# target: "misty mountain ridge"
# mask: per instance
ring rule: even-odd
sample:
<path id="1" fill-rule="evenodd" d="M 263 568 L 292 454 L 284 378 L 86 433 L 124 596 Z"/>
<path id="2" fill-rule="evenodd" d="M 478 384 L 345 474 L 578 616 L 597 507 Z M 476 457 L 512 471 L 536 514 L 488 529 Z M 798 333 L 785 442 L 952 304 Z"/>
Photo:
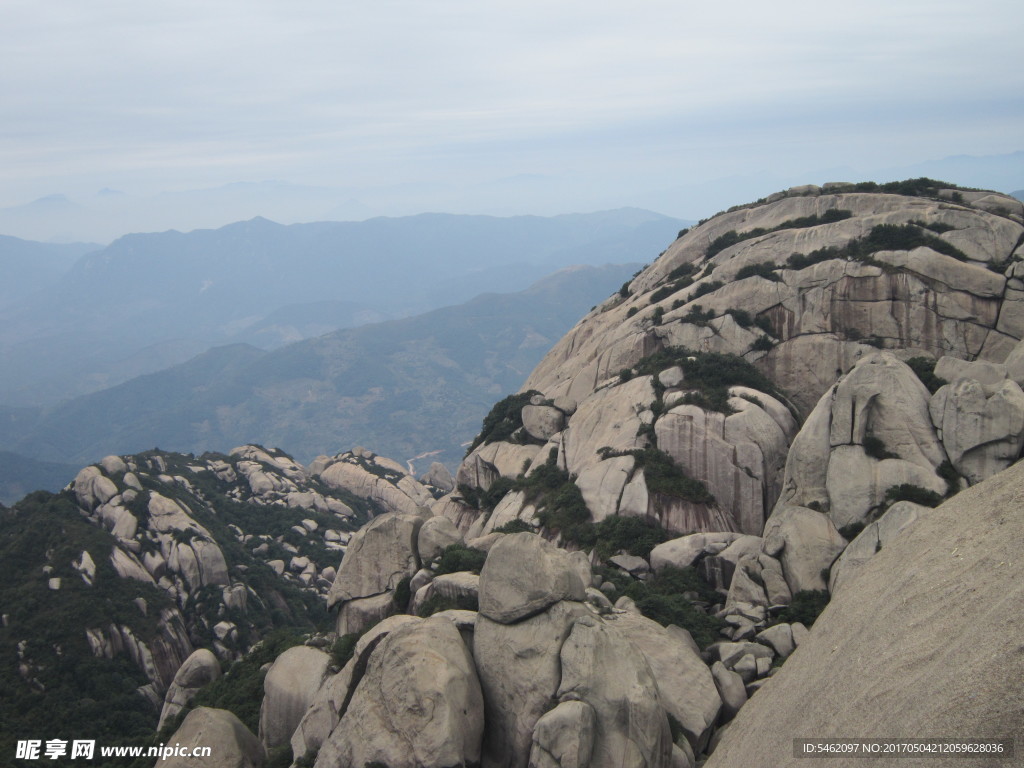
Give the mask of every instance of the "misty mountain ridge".
<path id="1" fill-rule="evenodd" d="M 9 418 L 1 447 L 42 460 L 83 463 L 109 454 L 160 448 L 182 451 L 226 450 L 245 442 L 284 446 L 304 463 L 319 454 L 363 444 L 405 461 L 425 453 L 454 467 L 493 400 L 518 388 L 547 350 L 591 306 L 615 291 L 640 265 L 632 264 L 599 267 L 581 266 L 564 269 L 517 293 L 485 293 L 464 304 L 438 309 L 422 315 L 341 330 L 266 352 L 246 343 L 213 348 L 183 363 L 73 400 L 44 412 L 25 411 Z"/>
<path id="2" fill-rule="evenodd" d="M 59 242 L 90 240 L 108 243 L 128 231 L 187 230 L 222 227 L 226 222 L 250 219 L 257 215 L 288 223 L 328 220 L 362 221 L 380 215 L 409 216 L 429 209 L 504 216 L 520 215 L 527 204 L 531 213 L 550 215 L 563 212 L 567 204 L 578 210 L 597 210 L 629 205 L 700 219 L 741 199 L 755 199 L 774 190 L 811 181 L 821 183 L 844 178 L 872 178 L 882 181 L 924 176 L 951 180 L 966 186 L 1006 191 L 1019 188 L 1024 172 L 1024 151 L 985 156 L 956 155 L 903 165 L 848 166 L 797 168 L 785 173 L 754 168 L 718 178 L 707 173 L 680 185 L 669 176 L 636 176 L 612 185 L 582 185 L 580 179 L 552 174 L 519 174 L 462 185 L 451 182 L 381 184 L 376 186 L 334 186 L 293 183 L 285 180 L 241 181 L 207 188 L 172 190 L 143 194 L 105 190 L 92 194 L 51 194 L 32 202 L 0 209 L 0 231 L 28 239 Z"/>
<path id="3" fill-rule="evenodd" d="M 49 405 L 182 362 L 210 347 L 243 341 L 270 348 L 334 328 L 412 315 L 465 301 L 485 291 L 519 291 L 556 269 L 573 264 L 623 263 L 653 256 L 686 222 L 636 209 L 623 210 L 545 218 L 532 216 L 508 218 L 430 214 L 397 219 L 281 225 L 260 217 L 213 230 L 126 235 L 105 248 L 83 255 L 69 271 L 34 292 L 20 292 L 21 301 L 5 302 L 0 314 L 0 352 L 8 363 L 0 373 L 0 404 Z"/>

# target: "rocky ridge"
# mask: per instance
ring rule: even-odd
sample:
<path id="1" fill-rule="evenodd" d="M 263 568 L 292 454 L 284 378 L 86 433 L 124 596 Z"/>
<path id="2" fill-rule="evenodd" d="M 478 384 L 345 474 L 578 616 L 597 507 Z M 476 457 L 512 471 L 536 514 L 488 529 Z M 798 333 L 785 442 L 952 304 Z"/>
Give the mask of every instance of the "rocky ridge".
<path id="1" fill-rule="evenodd" d="M 12 690 L 36 691 L 26 695 L 47 700 L 64 688 L 62 657 L 132 683 L 148 704 L 136 711 L 143 721 L 160 713 L 160 725 L 173 721 L 201 688 L 220 677 L 221 666 L 240 658 L 263 637 L 280 627 L 315 629 L 327 622 L 326 600 L 352 534 L 371 516 L 402 507 L 406 489 L 421 502 L 443 492 L 410 478 L 401 467 L 361 449 L 321 461 L 324 466 L 343 463 L 352 470 L 343 480 L 328 472 L 323 480 L 280 451 L 247 444 L 225 454 L 184 455 L 157 451 L 127 456 L 110 456 L 83 469 L 61 494 L 34 494 L 0 515 L 4 532 L 2 642 L 19 661 L 13 677 L 4 683 Z"/>
<path id="2" fill-rule="evenodd" d="M 724 213 L 682 234 L 661 257 L 585 318 L 551 350 L 522 388 L 532 401 L 499 435 L 485 434 L 458 472 L 460 487 L 446 513 L 463 527 L 472 519 L 485 532 L 491 520 L 540 522 L 526 496 L 498 501 L 490 514 L 473 501 L 498 478 L 529 474 L 555 451 L 557 466 L 573 477 L 596 521 L 615 514 L 649 517 L 676 533 L 730 530 L 758 536 L 780 500 L 787 506 L 825 505 L 838 528 L 863 521 L 889 487 L 912 483 L 941 494 L 948 487 L 938 472 L 945 461 L 972 484 L 1019 456 L 1020 339 L 1024 333 L 1022 224 L 1018 201 L 998 195 L 948 189 L 920 179 L 897 188 L 914 195 L 889 193 L 863 184 L 800 188 Z M 664 493 L 636 452 L 646 446 L 665 454 L 689 477 L 703 484 L 708 494 Z M 952 386 L 933 396 L 904 363 L 910 361 L 950 380 Z M 865 439 L 874 452 L 883 460 L 864 454 Z M 826 453 L 839 459 L 830 473 Z M 837 470 L 857 461 L 856 471 Z"/>

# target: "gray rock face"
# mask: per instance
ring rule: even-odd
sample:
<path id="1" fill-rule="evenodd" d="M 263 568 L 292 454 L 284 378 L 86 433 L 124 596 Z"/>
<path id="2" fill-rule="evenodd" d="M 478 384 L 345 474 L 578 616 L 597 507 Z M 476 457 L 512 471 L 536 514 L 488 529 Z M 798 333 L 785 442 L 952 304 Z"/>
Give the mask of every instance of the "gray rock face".
<path id="1" fill-rule="evenodd" d="M 325 678 L 330 661 L 329 655 L 318 649 L 306 646 L 296 646 L 287 650 L 276 659 L 264 679 L 264 696 L 260 712 L 259 731 L 260 740 L 269 749 L 290 742 L 294 732 Z"/>
<path id="2" fill-rule="evenodd" d="M 457 572 L 438 576 L 415 592 L 409 610 L 413 614 L 418 614 L 423 606 L 434 596 L 438 596 L 457 604 L 461 601 L 471 601 L 478 602 L 479 586 L 479 576 L 469 572 Z"/>
<path id="3" fill-rule="evenodd" d="M 729 532 L 691 534 L 667 541 L 654 547 L 651 552 L 650 559 L 652 569 L 656 572 L 667 566 L 678 568 L 691 567 L 700 556 L 707 554 L 717 555 L 742 534 Z"/>
<path id="4" fill-rule="evenodd" d="M 747 693 L 742 677 L 735 672 L 727 668 L 720 661 L 716 661 L 712 665 L 710 670 L 723 704 L 722 712 L 724 720 L 731 720 L 747 701 Z"/>
<path id="5" fill-rule="evenodd" d="M 361 633 L 378 622 L 395 614 L 398 610 L 392 592 L 385 592 L 375 596 L 351 600 L 342 604 L 338 611 L 336 623 L 336 630 L 339 635 L 355 633 Z"/>
<path id="6" fill-rule="evenodd" d="M 781 561 L 787 584 L 793 594 L 805 590 L 824 590 L 827 586 L 821 574 L 829 569 L 846 545 L 828 516 L 803 507 L 785 507 L 775 511 L 765 527 L 764 552 Z"/>
<path id="7" fill-rule="evenodd" d="M 525 405 L 522 410 L 522 420 L 525 430 L 533 437 L 540 440 L 548 440 L 563 429 L 565 424 L 565 414 L 560 410 L 552 406 L 540 405 Z"/>
<path id="8" fill-rule="evenodd" d="M 454 624 L 443 618 L 433 618 L 404 625 L 387 635 L 371 654 L 366 671 L 338 725 L 320 751 L 316 765 L 322 767 L 340 765 L 362 766 L 376 761 L 392 768 L 443 768 L 479 763 L 484 721 L 484 701 L 473 662 Z"/>
<path id="9" fill-rule="evenodd" d="M 217 768 L 260 768 L 266 763 L 266 753 L 261 743 L 234 714 L 226 710 L 199 707 L 189 713 L 178 730 L 168 740 L 167 744 L 178 745 L 191 751 L 198 747 L 212 747 L 211 757 L 172 757 L 166 760 L 158 759 L 156 765 L 171 768 L 197 768 L 201 766 Z"/>
<path id="10" fill-rule="evenodd" d="M 844 587 L 837 590 L 829 606 L 776 676 L 743 707 L 707 764 L 707 768 L 759 765 L 797 768 L 809 762 L 793 755 L 793 734 L 807 733 L 819 738 L 837 738 L 853 732 L 864 738 L 919 738 L 922 733 L 971 733 L 976 738 L 1024 739 L 1024 722 L 1019 715 L 1020 680 L 1024 677 L 1024 659 L 1015 627 L 1024 595 L 1024 582 L 1009 564 L 1019 562 L 1024 534 L 1024 518 L 1019 513 L 1019 501 L 1024 482 L 1024 464 L 1017 464 L 921 515 L 910 531 L 893 539 Z M 961 757 L 929 758 L 928 765 L 953 767 L 964 764 Z M 852 758 L 839 764 L 859 765 L 862 761 Z"/>
<path id="11" fill-rule="evenodd" d="M 593 708 L 585 702 L 572 700 L 563 702 L 538 720 L 533 733 L 529 762 L 530 768 L 586 768 L 590 765 L 596 737 L 597 719 Z"/>
<path id="12" fill-rule="evenodd" d="M 646 659 L 654 676 L 662 705 L 680 724 L 691 746 L 698 751 L 707 741 L 722 703 L 711 674 L 692 642 L 688 643 L 666 628 L 638 614 L 621 614 L 607 621 L 611 629 L 624 636 L 638 648 Z"/>
<path id="13" fill-rule="evenodd" d="M 562 701 L 571 696 L 586 702 L 594 709 L 597 722 L 595 747 L 590 765 L 594 768 L 644 768 L 667 767 L 671 760 L 672 741 L 667 718 L 661 705 L 657 682 L 645 658 L 626 637 L 598 619 L 583 618 L 576 621 L 561 650 L 561 680 L 557 694 Z"/>
<path id="14" fill-rule="evenodd" d="M 758 404 L 737 396 L 730 398 L 730 405 L 736 412 L 729 415 L 706 411 L 694 405 L 680 405 L 673 408 L 655 423 L 658 447 L 668 452 L 688 475 L 702 480 L 720 507 L 727 511 L 737 531 L 755 535 L 761 532 L 765 517 L 778 495 L 793 423 L 782 404 L 763 393 L 745 390 L 748 396 L 758 399 Z M 784 424 L 778 423 L 773 414 L 787 414 Z M 772 401 L 774 408 L 762 407 L 765 401 Z"/>
<path id="15" fill-rule="evenodd" d="M 181 710 L 190 703 L 201 688 L 219 677 L 221 673 L 220 664 L 215 655 L 207 649 L 199 649 L 190 655 L 177 671 L 171 684 L 166 693 L 157 728 L 158 731 L 163 728 L 164 724 L 178 715 Z"/>
<path id="16" fill-rule="evenodd" d="M 421 482 L 429 484 L 448 492 L 454 490 L 455 486 L 455 481 L 447 467 L 443 464 L 439 462 L 433 462 L 426 473 L 420 478 Z"/>
<path id="17" fill-rule="evenodd" d="M 973 485 L 1004 469 L 1017 460 L 1024 445 L 1024 392 L 1016 382 L 1006 379 L 995 386 L 973 378 L 960 377 L 939 389 L 932 397 L 929 405 L 932 419 L 938 429 L 944 446 L 955 469 Z"/>
<path id="18" fill-rule="evenodd" d="M 317 468 L 320 479 L 330 487 L 343 488 L 362 498 L 372 500 L 390 512 L 416 516 L 420 507 L 430 505 L 433 499 L 428 491 L 399 465 L 384 466 L 373 460 L 378 457 L 360 455 L 350 452 L 329 459 L 325 458 Z M 372 470 L 366 466 L 372 462 Z"/>
<path id="19" fill-rule="evenodd" d="M 757 634 L 757 640 L 772 647 L 776 655 L 784 658 L 789 656 L 795 649 L 791 625 L 782 623 L 768 628 Z"/>
<path id="20" fill-rule="evenodd" d="M 444 516 L 435 516 L 424 521 L 419 531 L 417 539 L 417 547 L 419 559 L 423 564 L 428 564 L 441 554 L 445 548 L 453 544 L 462 543 L 464 537 L 454 523 Z"/>
<path id="21" fill-rule="evenodd" d="M 309 752 L 318 752 L 338 724 L 343 708 L 350 694 L 362 679 L 370 654 L 387 634 L 406 624 L 420 622 L 418 618 L 406 615 L 396 615 L 382 620 L 366 631 L 357 642 L 350 660 L 341 671 L 325 680 L 316 692 L 298 725 L 293 732 L 291 739 L 292 754 L 301 756 Z"/>
<path id="22" fill-rule="evenodd" d="M 416 515 L 386 514 L 376 518 L 357 532 L 351 539 L 328 596 L 328 605 L 379 595 L 396 587 L 403 577 L 413 575 L 420 567 L 416 549 L 416 541 L 423 518 Z"/>
<path id="23" fill-rule="evenodd" d="M 912 527 L 920 515 L 927 512 L 927 508 L 908 501 L 901 501 L 891 506 L 880 519 L 869 524 L 849 544 L 832 567 L 829 580 L 829 591 L 833 594 L 842 587 L 872 558 L 885 546 L 903 531 Z"/>
<path id="24" fill-rule="evenodd" d="M 535 534 L 519 533 L 502 537 L 491 549 L 480 575 L 479 588 L 480 613 L 490 619 L 505 624 L 516 622 L 537 613 L 562 600 L 584 601 L 585 597 L 584 587 L 568 554 L 550 544 Z"/>
<path id="25" fill-rule="evenodd" d="M 787 460 L 782 492 L 773 515 L 788 507 L 816 507 L 824 510 L 837 527 L 865 521 L 871 511 L 885 500 L 886 492 L 895 485 L 912 484 L 940 494 L 945 493 L 946 483 L 935 472 L 946 456 L 929 416 L 929 393 L 910 368 L 890 354 L 882 352 L 866 357 L 828 393 L 822 397 L 794 441 Z M 895 458 L 873 458 L 864 448 L 872 439 Z"/>
<path id="26" fill-rule="evenodd" d="M 476 623 L 473 654 L 476 661 L 484 696 L 487 719 L 483 758 L 485 766 L 525 766 L 530 752 L 534 727 L 554 699 L 562 676 L 559 658 L 559 652 L 576 619 L 590 614 L 588 609 L 579 603 L 565 601 L 554 604 L 548 610 L 513 624 L 500 624 L 481 614 Z"/>

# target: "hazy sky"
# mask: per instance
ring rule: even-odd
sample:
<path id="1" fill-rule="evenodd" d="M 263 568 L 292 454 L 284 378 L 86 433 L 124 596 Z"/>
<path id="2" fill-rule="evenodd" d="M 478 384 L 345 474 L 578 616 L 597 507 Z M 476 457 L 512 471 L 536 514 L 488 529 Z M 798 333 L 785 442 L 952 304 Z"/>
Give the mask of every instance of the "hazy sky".
<path id="1" fill-rule="evenodd" d="M 2 0 L 0 15 L 0 208 L 57 192 L 85 200 L 105 188 L 137 196 L 267 180 L 341 189 L 355 211 L 405 213 L 413 209 L 549 213 L 646 202 L 654 207 L 659 191 L 734 176 L 789 179 L 830 168 L 855 174 L 955 155 L 997 155 L 1024 150 L 1024 23 L 1016 0 L 865 0 L 843 4 L 799 1 L 708 3 L 650 0 L 629 4 L 602 0 L 375 2 L 232 0 Z M 704 211 L 663 210 L 676 216 L 703 215 Z"/>

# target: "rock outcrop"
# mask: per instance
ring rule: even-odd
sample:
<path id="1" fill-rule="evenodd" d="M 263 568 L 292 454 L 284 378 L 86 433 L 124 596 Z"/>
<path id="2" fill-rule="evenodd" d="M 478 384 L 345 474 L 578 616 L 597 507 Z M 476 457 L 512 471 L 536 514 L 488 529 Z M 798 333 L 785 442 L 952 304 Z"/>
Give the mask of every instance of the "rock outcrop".
<path id="1" fill-rule="evenodd" d="M 918 517 L 911 530 L 892 539 L 839 590 L 808 636 L 775 677 L 740 711 L 708 762 L 707 768 L 746 766 L 798 766 L 807 761 L 793 756 L 794 736 L 914 738 L 951 734 L 978 739 L 1021 739 L 1024 735 L 1020 687 L 1024 666 L 1016 630 L 1024 587 L 1018 572 L 1024 528 L 1019 506 L 1024 487 L 1024 464 L 1020 463 Z M 929 765 L 963 765 L 959 756 L 929 758 Z M 860 766 L 860 759 L 835 757 L 829 763 L 839 766 Z"/>
<path id="2" fill-rule="evenodd" d="M 484 724 L 483 696 L 471 657 L 454 625 L 443 617 L 409 623 L 387 634 L 370 656 L 365 675 L 353 694 L 339 723 L 319 752 L 317 766 L 382 764 L 395 768 L 445 768 L 478 764 Z"/>
<path id="3" fill-rule="evenodd" d="M 226 710 L 200 707 L 189 712 L 178 730 L 168 740 L 168 744 L 187 750 L 191 757 L 172 757 L 158 759 L 155 765 L 171 768 L 197 768 L 201 766 L 212 766 L 216 768 L 262 768 L 266 762 L 267 754 L 261 743 L 234 714 Z M 193 755 L 198 750 L 210 749 L 209 756 L 202 751 Z"/>
<path id="4" fill-rule="evenodd" d="M 939 476 L 945 462 L 972 484 L 1002 468 L 1020 454 L 1024 430 L 1018 384 L 1010 378 L 1010 356 L 1024 334 L 1024 282 L 1015 261 L 1020 256 L 1021 223 L 1011 199 L 989 194 L 974 201 L 925 182 L 910 194 L 888 194 L 862 186 L 798 189 L 737 208 L 686 232 L 622 291 L 593 310 L 546 357 L 525 382 L 522 393 L 539 392 L 524 407 L 513 439 L 492 441 L 485 435 L 458 472 L 466 487 L 489 489 L 498 478 L 528 474 L 554 450 L 560 467 L 578 487 L 595 523 L 618 514 L 651 518 L 674 533 L 734 531 L 758 536 L 777 504 L 823 510 L 838 528 L 868 522 L 892 487 L 916 486 L 943 496 L 950 473 Z M 678 471 L 703 486 L 703 493 L 667 493 L 638 455 L 645 448 L 667 453 Z M 959 360 L 958 378 L 933 396 L 903 360 Z M 493 503 L 497 526 L 516 519 L 537 525 L 545 505 L 525 493 Z M 446 516 L 475 535 L 473 504 L 457 494 L 444 501 Z M 754 365 L 762 379 L 741 370 L 739 360 Z M 1005 200 L 1012 208 L 994 208 L 991 200 Z"/>

